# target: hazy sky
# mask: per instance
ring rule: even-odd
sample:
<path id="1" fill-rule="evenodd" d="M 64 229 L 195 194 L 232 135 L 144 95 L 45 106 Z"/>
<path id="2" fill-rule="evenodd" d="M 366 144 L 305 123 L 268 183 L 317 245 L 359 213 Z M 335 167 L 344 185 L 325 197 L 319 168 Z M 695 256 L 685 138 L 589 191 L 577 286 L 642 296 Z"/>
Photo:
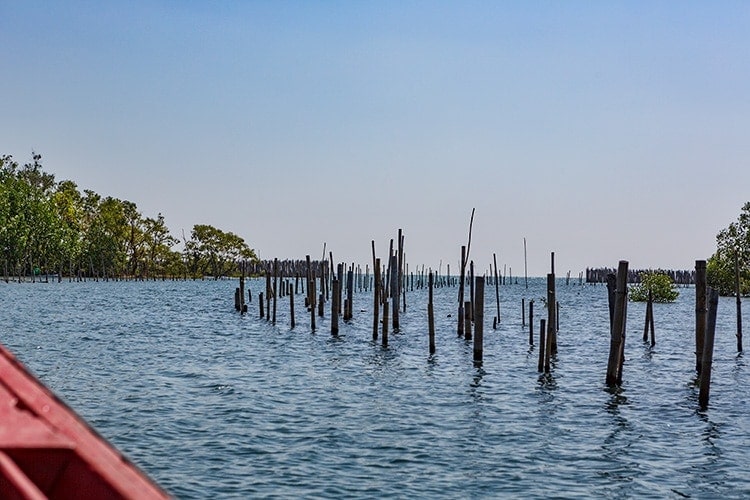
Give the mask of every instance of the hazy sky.
<path id="1" fill-rule="evenodd" d="M 750 2 L 541 2 L 131 1 L 45 2 L 0 0 L 0 152 L 25 163 L 33 150 L 43 154 L 44 169 L 87 189 L 135 202 L 146 217 L 162 213 L 175 236 L 201 222 L 242 235 L 262 258 L 320 256 L 325 241 L 337 260 L 369 262 L 373 238 L 382 257 L 399 227 L 404 229 L 409 264 L 457 268 L 472 208 L 476 209 L 471 255 L 479 269 L 487 268 L 495 251 L 500 263 L 523 275 L 523 238 L 527 237 L 530 275 L 548 273 L 549 251 L 555 251 L 558 275 L 629 260 L 632 267 L 690 268 L 715 250 L 715 233 L 735 220 L 750 191 Z"/>

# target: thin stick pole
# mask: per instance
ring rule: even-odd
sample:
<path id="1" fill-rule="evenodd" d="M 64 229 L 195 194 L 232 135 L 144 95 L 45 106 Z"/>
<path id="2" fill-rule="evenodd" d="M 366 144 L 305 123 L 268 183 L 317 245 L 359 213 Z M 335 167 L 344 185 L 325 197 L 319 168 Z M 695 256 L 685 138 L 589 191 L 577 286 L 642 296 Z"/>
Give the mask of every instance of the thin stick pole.
<path id="1" fill-rule="evenodd" d="M 433 274 L 431 269 L 430 271 L 428 280 L 429 282 L 428 311 L 428 319 L 429 341 L 429 351 L 430 355 L 436 354 L 435 353 L 436 348 L 435 343 L 435 329 L 434 320 L 433 297 Z"/>
<path id="2" fill-rule="evenodd" d="M 742 328 L 741 305 L 740 275 L 738 253 L 735 249 L 735 285 L 736 307 L 736 313 L 737 331 L 736 335 L 737 339 L 737 351 L 741 353 L 743 349 L 742 342 Z"/>
<path id="3" fill-rule="evenodd" d="M 499 291 L 498 276 L 498 272 L 496 255 L 497 254 L 493 253 L 494 267 L 494 280 L 496 295 L 497 319 L 497 323 L 501 322 L 500 321 L 500 310 Z"/>

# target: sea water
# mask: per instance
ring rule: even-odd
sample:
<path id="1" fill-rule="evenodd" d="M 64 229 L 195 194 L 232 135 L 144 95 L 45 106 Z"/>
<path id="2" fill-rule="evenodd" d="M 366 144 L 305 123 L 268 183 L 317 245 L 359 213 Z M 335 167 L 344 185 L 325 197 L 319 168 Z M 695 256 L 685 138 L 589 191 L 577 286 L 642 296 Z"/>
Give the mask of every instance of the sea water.
<path id="1" fill-rule="evenodd" d="M 609 324 L 606 287 L 556 280 L 560 314 L 558 353 L 549 376 L 537 373 L 538 347 L 529 345 L 528 325 L 522 325 L 521 301 L 535 300 L 534 337 L 538 345 L 538 319 L 546 316 L 544 278 L 499 286 L 500 322 L 494 331 L 491 320 L 498 312 L 494 285 L 488 284 L 485 294 L 484 363 L 474 367 L 472 343 L 457 336 L 457 287 L 435 289 L 436 355 L 428 355 L 427 290 L 409 287 L 398 333 L 391 330 L 387 349 L 372 340 L 372 292 L 354 292 L 353 320 L 340 323 L 339 337 L 330 336 L 330 307 L 312 330 L 302 294 L 295 297 L 297 327 L 291 329 L 287 296 L 278 300 L 276 325 L 259 317 L 257 296 L 265 282 L 249 281 L 253 299 L 245 316 L 234 311 L 235 280 L 0 284 L 0 342 L 99 432 L 169 492 L 179 498 L 319 497 L 332 498 L 645 497 L 662 498 L 750 497 L 750 408 L 748 394 L 750 371 L 745 358 L 736 352 L 734 298 L 720 299 L 709 409 L 699 412 L 694 367 L 694 288 L 681 288 L 677 303 L 655 305 L 656 346 L 642 342 L 645 304 L 629 303 L 622 388 L 614 391 L 604 385 L 609 347 Z"/>

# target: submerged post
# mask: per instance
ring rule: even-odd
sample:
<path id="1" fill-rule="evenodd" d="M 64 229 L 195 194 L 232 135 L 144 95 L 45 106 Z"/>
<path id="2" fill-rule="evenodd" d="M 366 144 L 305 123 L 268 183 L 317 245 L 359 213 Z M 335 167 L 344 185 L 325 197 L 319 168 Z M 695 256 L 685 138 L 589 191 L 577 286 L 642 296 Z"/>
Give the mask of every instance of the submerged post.
<path id="1" fill-rule="evenodd" d="M 485 281 L 484 277 L 475 277 L 475 292 L 473 310 L 474 308 L 474 342 L 473 346 L 474 362 L 475 365 L 481 365 L 483 360 L 483 327 L 484 305 L 484 297 Z"/>
<path id="2" fill-rule="evenodd" d="M 701 410 L 707 409 L 710 389 L 712 361 L 715 331 L 718 303 L 718 291 L 712 288 L 708 288 L 708 310 L 705 341 L 702 356 L 702 368 L 700 376 L 699 405 Z"/>

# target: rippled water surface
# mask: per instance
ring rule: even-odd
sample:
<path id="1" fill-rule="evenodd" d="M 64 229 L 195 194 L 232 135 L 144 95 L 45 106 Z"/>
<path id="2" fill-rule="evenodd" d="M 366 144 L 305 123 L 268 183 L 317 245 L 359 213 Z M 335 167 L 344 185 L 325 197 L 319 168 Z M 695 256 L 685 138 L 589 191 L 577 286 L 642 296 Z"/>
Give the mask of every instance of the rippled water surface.
<path id="1" fill-rule="evenodd" d="M 720 300 L 710 405 L 706 412 L 697 411 L 697 389 L 694 384 L 694 291 L 682 288 L 677 304 L 655 304 L 656 347 L 641 343 L 645 305 L 630 303 L 623 389 L 613 393 L 604 384 L 609 344 L 606 287 L 557 284 L 561 308 L 557 358 L 548 377 L 537 373 L 537 350 L 528 346 L 528 327 L 521 326 L 521 299 L 536 299 L 536 318 L 545 313 L 541 298 L 545 292 L 543 280 L 533 279 L 528 290 L 522 284 L 500 286 L 501 323 L 496 331 L 491 328 L 496 309 L 494 286 L 486 291 L 484 365 L 473 367 L 471 344 L 456 336 L 456 288 L 436 289 L 437 355 L 428 356 L 425 290 L 409 291 L 399 333 L 391 333 L 388 349 L 371 340 L 372 294 L 355 293 L 354 320 L 341 324 L 339 338 L 331 337 L 328 309 L 312 334 L 300 295 L 296 296 L 296 329 L 289 328 L 288 298 L 279 302 L 276 326 L 257 317 L 259 282 L 250 283 L 256 294 L 245 317 L 233 311 L 234 281 L 0 284 L 0 338 L 35 374 L 160 484 L 178 498 L 317 497 L 640 497 L 748 497 L 750 493 L 750 414 L 747 360 L 736 353 L 734 298 Z"/>

